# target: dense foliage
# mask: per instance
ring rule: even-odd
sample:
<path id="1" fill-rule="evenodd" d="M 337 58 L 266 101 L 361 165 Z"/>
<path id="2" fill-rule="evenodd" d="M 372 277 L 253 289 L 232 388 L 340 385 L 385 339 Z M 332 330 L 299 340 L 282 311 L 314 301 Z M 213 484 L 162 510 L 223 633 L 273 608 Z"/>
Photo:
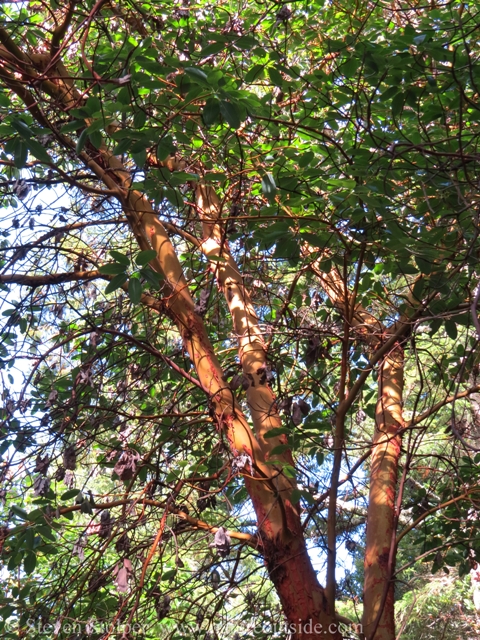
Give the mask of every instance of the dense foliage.
<path id="1" fill-rule="evenodd" d="M 385 529 L 380 594 L 363 617 L 369 638 L 394 638 L 380 618 L 394 582 L 399 637 L 450 638 L 476 623 L 466 576 L 480 559 L 478 529 L 480 414 L 477 301 L 479 245 L 479 7 L 474 3 L 243 2 L 136 2 L 135 0 L 3 3 L 0 9 L 0 142 L 2 331 L 0 348 L 3 403 L 0 413 L 0 561 L 0 630 L 5 637 L 41 638 L 47 626 L 52 637 L 269 638 L 287 610 L 265 524 L 260 518 L 255 484 L 274 486 L 275 505 L 298 514 L 315 569 L 324 583 L 331 614 L 336 602 L 344 637 L 358 637 L 348 621 L 361 622 L 370 566 L 365 526 L 379 518 L 377 501 L 392 515 Z M 224 389 L 232 400 L 232 416 L 246 415 L 263 457 L 235 444 L 226 416 Z M 215 390 L 205 382 L 207 356 L 191 352 L 200 324 L 224 373 Z M 399 443 L 393 476 L 381 476 L 371 454 Z M 262 388 L 273 398 L 266 413 L 280 424 L 261 431 Z M 165 231 L 161 237 L 140 226 L 149 206 Z M 263 351 L 264 365 L 249 372 L 249 349 Z M 186 325 L 180 312 L 192 297 L 196 325 Z M 448 621 L 422 636 L 425 618 Z M 171 277 L 176 252 L 186 281 Z M 294 530 L 287 514 L 281 531 Z M 381 499 L 372 487 L 385 483 Z"/>

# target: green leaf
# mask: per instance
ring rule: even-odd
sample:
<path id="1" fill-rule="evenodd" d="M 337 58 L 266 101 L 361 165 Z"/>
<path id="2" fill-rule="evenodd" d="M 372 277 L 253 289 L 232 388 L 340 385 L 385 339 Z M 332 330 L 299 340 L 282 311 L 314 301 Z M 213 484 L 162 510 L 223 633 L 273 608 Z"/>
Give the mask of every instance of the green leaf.
<path id="1" fill-rule="evenodd" d="M 208 85 L 209 83 L 208 76 L 201 69 L 194 67 L 186 67 L 184 70 L 186 74 L 192 78 L 196 82 L 203 85 Z"/>
<path id="2" fill-rule="evenodd" d="M 291 494 L 290 498 L 290 502 L 293 504 L 297 504 L 300 500 L 302 496 L 302 492 L 298 489 L 294 489 Z"/>
<path id="3" fill-rule="evenodd" d="M 94 147 L 98 149 L 101 147 L 103 139 L 101 134 L 99 131 L 95 131 L 91 133 L 89 133 L 89 138 Z"/>
<path id="4" fill-rule="evenodd" d="M 427 275 L 431 273 L 432 269 L 432 263 L 418 256 L 415 256 L 415 261 L 418 267 L 422 273 Z"/>
<path id="5" fill-rule="evenodd" d="M 176 186 L 183 185 L 189 182 L 195 182 L 199 180 L 198 174 L 191 173 L 183 171 L 176 171 L 170 175 L 169 182 L 171 186 Z"/>
<path id="6" fill-rule="evenodd" d="M 282 454 L 289 449 L 289 446 L 284 444 L 280 444 L 282 445 L 278 445 L 275 447 L 270 451 L 270 455 L 277 455 Z"/>
<path id="7" fill-rule="evenodd" d="M 357 184 L 355 180 L 351 179 L 347 179 L 340 178 L 338 179 L 331 179 L 327 180 L 327 184 L 331 186 L 337 187 L 341 187 L 347 189 L 354 189 L 356 185 Z"/>
<path id="8" fill-rule="evenodd" d="M 163 275 L 155 271 L 149 267 L 140 270 L 140 275 L 147 280 L 148 283 L 156 289 L 159 289 L 160 283 L 164 280 Z"/>
<path id="9" fill-rule="evenodd" d="M 457 340 L 456 339 L 458 335 L 457 327 L 455 321 L 451 320 L 447 320 L 446 322 L 445 320 L 445 328 L 446 332 L 450 339 L 455 340 Z"/>
<path id="10" fill-rule="evenodd" d="M 80 129 L 83 129 L 84 125 L 85 124 L 83 120 L 79 120 L 77 119 L 62 125 L 61 129 L 60 129 L 62 133 L 67 133 L 76 132 Z"/>
<path id="11" fill-rule="evenodd" d="M 15 140 L 14 153 L 13 151 L 14 157 L 14 161 L 15 167 L 20 169 L 26 166 L 28 155 L 28 149 L 27 144 L 22 138 L 18 138 Z"/>
<path id="12" fill-rule="evenodd" d="M 113 250 L 109 251 L 109 253 L 114 260 L 119 263 L 128 266 L 130 265 L 130 260 L 127 255 L 115 250 Z"/>
<path id="13" fill-rule="evenodd" d="M 225 41 L 219 41 L 210 44 L 205 47 L 200 51 L 199 56 L 200 58 L 204 58 L 213 55 L 222 51 L 225 49 L 226 45 Z"/>
<path id="14" fill-rule="evenodd" d="M 90 117 L 91 114 L 90 114 L 86 108 L 82 107 L 77 109 L 75 108 L 70 110 L 70 115 L 77 119 L 81 120 L 83 125 L 85 119 Z"/>
<path id="15" fill-rule="evenodd" d="M 16 119 L 11 122 L 12 126 L 24 139 L 28 139 L 32 137 L 33 133 L 26 123 L 24 121 L 17 119 Z"/>
<path id="16" fill-rule="evenodd" d="M 220 103 L 220 112 L 225 121 L 234 129 L 238 129 L 241 123 L 240 116 L 238 109 L 234 103 L 228 101 L 222 100 Z"/>
<path id="17" fill-rule="evenodd" d="M 171 569 L 162 573 L 161 580 L 164 581 L 171 580 L 175 577 L 177 573 L 177 569 Z"/>
<path id="18" fill-rule="evenodd" d="M 262 177 L 261 186 L 262 184 L 262 191 L 266 198 L 270 201 L 274 201 L 277 190 L 276 184 L 272 174 L 268 173 Z"/>
<path id="19" fill-rule="evenodd" d="M 14 504 L 11 507 L 12 512 L 24 520 L 28 520 L 29 518 L 28 513 L 20 507 Z"/>
<path id="20" fill-rule="evenodd" d="M 25 532 L 25 545 L 28 550 L 33 550 L 35 535 L 34 528 L 32 527 L 28 527 Z"/>
<path id="21" fill-rule="evenodd" d="M 140 302 L 142 291 L 142 286 L 140 280 L 137 278 L 130 278 L 128 286 L 128 292 L 130 300 L 133 304 L 137 304 Z"/>
<path id="22" fill-rule="evenodd" d="M 95 120 L 89 125 L 87 129 L 89 134 L 90 135 L 102 129 L 103 127 L 103 119 L 98 119 L 96 120 Z"/>
<path id="23" fill-rule="evenodd" d="M 165 196 L 170 203 L 175 207 L 179 207 L 183 205 L 183 197 L 180 191 L 176 189 L 170 188 L 165 188 L 164 192 Z"/>
<path id="24" fill-rule="evenodd" d="M 105 289 L 105 293 L 108 294 L 123 286 L 129 277 L 124 273 L 115 276 L 107 286 Z"/>
<path id="25" fill-rule="evenodd" d="M 145 126 L 147 118 L 145 111 L 141 110 L 135 113 L 133 124 L 136 129 L 141 129 Z"/>
<path id="26" fill-rule="evenodd" d="M 153 260 L 157 257 L 157 253 L 156 251 L 152 249 L 153 250 L 146 250 L 139 252 L 135 259 L 136 264 L 140 266 L 143 266 L 147 264 Z"/>
<path id="27" fill-rule="evenodd" d="M 53 542 L 56 542 L 56 538 L 54 534 L 52 533 L 52 529 L 48 526 L 43 525 L 37 527 L 36 530 L 43 538 L 47 538 L 49 540 Z"/>
<path id="28" fill-rule="evenodd" d="M 84 129 L 81 133 L 78 139 L 76 146 L 76 153 L 79 154 L 81 153 L 87 141 L 88 137 L 88 130 Z"/>
<path id="29" fill-rule="evenodd" d="M 244 35 L 239 37 L 234 43 L 236 47 L 242 50 L 249 50 L 259 44 L 258 42 L 252 35 L 248 34 L 249 35 Z"/>
<path id="30" fill-rule="evenodd" d="M 297 504 L 300 500 L 302 498 L 311 505 L 315 504 L 315 501 L 312 495 L 308 491 L 304 490 L 294 489 L 291 495 L 290 500 L 293 504 Z"/>
<path id="31" fill-rule="evenodd" d="M 431 328 L 430 335 L 432 336 L 436 334 L 440 328 L 442 324 L 442 319 L 440 318 L 436 318 L 429 322 Z"/>
<path id="32" fill-rule="evenodd" d="M 132 143 L 131 139 L 126 138 L 122 140 L 114 147 L 112 154 L 116 155 L 123 155 L 130 147 Z"/>
<path id="33" fill-rule="evenodd" d="M 33 139 L 28 140 L 28 147 L 33 156 L 43 163 L 47 163 L 49 164 L 53 162 L 50 156 L 43 146 L 40 143 Z"/>
<path id="34" fill-rule="evenodd" d="M 284 82 L 284 80 L 282 76 L 279 71 L 273 67 L 269 67 L 267 70 L 269 76 L 272 83 L 278 87 L 282 87 Z"/>
<path id="35" fill-rule="evenodd" d="M 99 98 L 95 96 L 90 96 L 85 104 L 85 108 L 88 112 L 90 116 L 101 111 L 102 105 L 101 107 L 101 102 Z"/>
<path id="36" fill-rule="evenodd" d="M 274 428 L 265 433 L 264 437 L 268 439 L 268 438 L 272 438 L 278 436 L 290 433 L 290 429 L 283 427 L 277 427 L 279 428 Z"/>
<path id="37" fill-rule="evenodd" d="M 244 81 L 247 84 L 253 83 L 254 81 L 263 77 L 265 65 L 261 64 L 256 64 L 249 70 L 245 76 Z"/>
<path id="38" fill-rule="evenodd" d="M 14 555 L 12 555 L 8 563 L 7 568 L 11 571 L 18 567 L 21 563 L 23 559 L 23 552 L 21 552 Z"/>
<path id="39" fill-rule="evenodd" d="M 7 620 L 15 610 L 15 608 L 10 605 L 5 605 L 0 608 L 0 617 L 4 619 L 5 620 Z"/>
<path id="40" fill-rule="evenodd" d="M 403 93 L 399 93 L 393 98 L 392 103 L 392 115 L 395 117 L 399 115 L 402 111 L 405 103 L 405 97 Z"/>
<path id="41" fill-rule="evenodd" d="M 323 463 L 325 458 L 323 452 L 318 452 L 320 453 L 316 453 L 316 461 L 318 466 L 322 466 Z"/>
<path id="42" fill-rule="evenodd" d="M 112 275 L 124 274 L 126 269 L 126 265 L 115 263 L 109 263 L 111 264 L 106 264 L 99 267 L 98 271 L 103 274 Z"/>
<path id="43" fill-rule="evenodd" d="M 296 478 L 296 471 L 294 467 L 288 464 L 284 464 L 283 467 L 283 472 L 285 476 L 292 478 Z"/>
<path id="44" fill-rule="evenodd" d="M 202 117 L 205 124 L 207 126 L 211 125 L 219 121 L 220 115 L 220 104 L 218 100 L 214 98 L 211 98 L 207 100 L 202 113 Z"/>
<path id="45" fill-rule="evenodd" d="M 35 569 L 37 560 L 36 555 L 36 554 L 31 551 L 25 555 L 24 562 L 24 570 L 27 575 L 31 574 Z"/>

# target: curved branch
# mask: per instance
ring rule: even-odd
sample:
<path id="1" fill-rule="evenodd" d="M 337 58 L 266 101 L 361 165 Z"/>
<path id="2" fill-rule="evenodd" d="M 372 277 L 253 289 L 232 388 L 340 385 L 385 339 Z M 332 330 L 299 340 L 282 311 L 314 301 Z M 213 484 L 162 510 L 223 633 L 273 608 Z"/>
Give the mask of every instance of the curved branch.
<path id="1" fill-rule="evenodd" d="M 101 273 L 97 270 L 86 271 L 84 270 L 77 271 L 57 274 L 41 275 L 11 274 L 6 274 L 0 275 L 0 283 L 9 284 L 16 284 L 24 286 L 34 287 L 53 285 L 69 282 L 82 281 L 88 281 L 99 278 L 110 280 L 112 278 Z"/>
<path id="2" fill-rule="evenodd" d="M 407 527 L 397 536 L 396 541 L 396 545 L 398 548 L 398 545 L 404 536 L 415 528 L 425 519 L 430 515 L 434 514 L 438 511 L 458 502 L 466 499 L 474 492 L 480 492 L 480 487 L 476 486 L 478 487 L 473 487 L 464 493 L 457 497 L 440 504 L 430 509 L 421 515 L 411 524 Z"/>
<path id="3" fill-rule="evenodd" d="M 472 387 L 457 394 L 452 395 L 445 398 L 434 405 L 430 408 L 408 422 L 406 423 L 405 428 L 406 429 L 410 427 L 415 426 L 435 413 L 441 408 L 446 405 L 451 403 L 459 399 L 467 397 L 472 394 L 480 392 L 480 384 Z"/>
<path id="4" fill-rule="evenodd" d="M 68 6 L 64 20 L 55 30 L 52 36 L 50 50 L 52 57 L 57 53 L 60 47 L 61 41 L 65 35 L 68 28 L 71 22 L 76 4 L 77 4 L 76 0 L 70 0 L 69 6 Z"/>

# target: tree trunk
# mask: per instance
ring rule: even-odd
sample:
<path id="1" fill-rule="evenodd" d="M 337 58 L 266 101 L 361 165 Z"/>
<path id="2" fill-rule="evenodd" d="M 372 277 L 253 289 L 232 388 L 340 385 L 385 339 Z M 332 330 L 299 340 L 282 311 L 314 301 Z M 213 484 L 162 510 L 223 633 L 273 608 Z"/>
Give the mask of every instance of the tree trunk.
<path id="1" fill-rule="evenodd" d="M 324 589 L 319 586 L 316 574 L 311 564 L 303 538 L 299 535 L 286 545 L 278 544 L 266 556 L 266 562 L 271 579 L 280 598 L 292 637 L 296 640 L 331 639 L 340 640 L 342 636 L 338 629 L 338 623 L 335 622 L 328 605 Z"/>
<path id="2" fill-rule="evenodd" d="M 395 640 L 394 605 L 394 586 L 392 581 L 395 559 L 395 536 L 396 520 L 395 505 L 398 465 L 400 454 L 401 439 L 398 433 L 403 426 L 402 405 L 404 381 L 404 354 L 402 346 L 398 342 L 386 356 L 380 368 L 375 423 L 371 462 L 369 499 L 367 514 L 367 527 L 365 555 L 363 633 L 366 640 Z M 336 267 L 326 274 L 314 264 L 314 269 L 331 301 L 349 322 L 353 330 L 363 335 L 373 349 L 381 348 L 381 337 L 389 337 L 394 333 L 395 325 L 387 328 L 360 305 L 355 304 L 354 296 L 350 294 Z M 333 584 L 331 568 L 327 588 L 329 600 Z M 334 521 L 329 525 L 334 532 Z"/>
<path id="3" fill-rule="evenodd" d="M 327 607 L 323 588 L 319 584 L 305 546 L 298 508 L 288 498 L 295 483 L 273 467 L 265 464 L 271 443 L 261 437 L 259 444 L 226 381 L 201 317 L 196 310 L 175 250 L 159 218 L 145 195 L 131 189 L 132 178 L 126 166 L 103 145 L 97 150 L 87 146 L 77 157 L 109 188 L 105 193 L 118 199 L 141 249 L 155 249 L 158 257 L 150 263 L 152 267 L 164 275 L 165 281 L 163 304 L 175 321 L 180 335 L 194 365 L 200 383 L 208 397 L 217 427 L 225 432 L 233 457 L 248 454 L 250 459 L 241 470 L 256 513 L 259 533 L 259 546 L 285 611 L 286 620 L 292 627 L 292 639 L 307 640 L 319 638 L 339 640 L 341 636 L 336 630 L 335 622 Z M 0 29 L 0 39 L 6 49 L 0 47 L 0 58 L 15 68 L 19 74 L 28 74 L 28 82 L 35 80 L 38 91 L 43 90 L 55 100 L 58 111 L 66 111 L 73 102 L 80 99 L 65 68 L 58 70 L 59 61 L 48 67 L 48 55 L 25 55 L 10 39 L 7 33 Z M 2 76 L 7 86 L 22 99 L 34 118 L 47 128 L 49 123 L 38 110 L 31 94 L 6 70 L 2 70 Z M 263 347 L 253 347 L 249 339 L 240 346 L 244 349 L 244 360 L 248 353 L 265 358 Z M 76 148 L 74 142 L 63 134 L 58 134 L 59 141 L 69 150 Z M 273 395 L 264 384 L 266 394 L 261 413 L 265 414 L 265 410 Z M 258 424 L 262 423 L 261 430 L 272 427 L 271 422 L 258 418 Z M 276 410 L 271 407 L 273 424 L 277 424 Z M 249 300 L 243 295 L 244 306 L 249 310 Z M 47 73 L 52 75 L 53 80 L 46 79 Z M 245 308 L 239 312 L 245 318 Z M 245 331 L 248 336 L 248 322 Z"/>
<path id="4" fill-rule="evenodd" d="M 384 640 L 395 640 L 394 605 L 394 585 L 392 581 L 394 566 L 395 504 L 398 465 L 402 440 L 397 432 L 403 427 L 402 406 L 402 398 L 404 382 L 404 359 L 403 348 L 397 344 L 391 353 L 387 355 L 380 369 L 378 399 L 376 409 L 376 423 L 371 462 L 369 501 L 368 505 L 365 561 L 363 630 L 367 639 Z"/>

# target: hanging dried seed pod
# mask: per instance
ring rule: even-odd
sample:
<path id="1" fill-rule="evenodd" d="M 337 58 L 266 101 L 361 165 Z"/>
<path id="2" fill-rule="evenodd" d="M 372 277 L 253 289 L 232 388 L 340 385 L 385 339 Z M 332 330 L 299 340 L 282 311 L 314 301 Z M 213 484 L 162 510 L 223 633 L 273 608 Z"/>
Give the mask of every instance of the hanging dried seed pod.
<path id="1" fill-rule="evenodd" d="M 231 541 L 230 537 L 224 527 L 220 527 L 215 534 L 215 538 L 213 543 L 209 544 L 209 547 L 216 548 L 218 552 L 221 557 L 225 557 L 229 555 L 231 548 Z"/>
<path id="2" fill-rule="evenodd" d="M 64 480 L 66 474 L 66 470 L 64 466 L 60 465 L 55 472 L 53 476 L 56 481 L 60 481 Z"/>
<path id="3" fill-rule="evenodd" d="M 298 399 L 298 405 L 303 415 L 303 416 L 307 416 L 309 413 L 311 408 L 309 403 L 302 399 Z"/>
<path id="4" fill-rule="evenodd" d="M 121 480 L 125 481 L 131 479 L 136 471 L 137 465 L 138 460 L 139 461 L 140 457 L 138 453 L 129 449 L 123 451 L 119 459 L 115 465 L 114 471 Z"/>
<path id="5" fill-rule="evenodd" d="M 230 388 L 234 391 L 236 391 L 242 384 L 242 375 L 236 374 L 232 377 L 232 378 L 230 382 Z"/>
<path id="6" fill-rule="evenodd" d="M 107 584 L 107 577 L 100 571 L 95 571 L 92 575 L 89 581 L 88 586 L 88 591 L 91 593 L 95 592 Z"/>
<path id="7" fill-rule="evenodd" d="M 196 622 L 199 627 L 201 626 L 204 620 L 205 616 L 205 612 L 203 608 L 201 607 L 200 606 L 197 610 L 196 615 Z"/>
<path id="8" fill-rule="evenodd" d="M 170 596 L 166 595 L 161 599 L 159 600 L 156 608 L 158 619 L 161 620 L 168 616 L 171 608 L 171 600 Z"/>
<path id="9" fill-rule="evenodd" d="M 46 477 L 39 475 L 35 479 L 33 486 L 34 492 L 34 497 L 45 497 L 48 493 L 50 489 L 50 479 Z"/>
<path id="10" fill-rule="evenodd" d="M 129 551 L 131 545 L 130 544 L 130 540 L 127 534 L 123 533 L 118 539 L 115 544 L 115 548 L 118 553 L 127 552 Z"/>
<path id="11" fill-rule="evenodd" d="M 98 534 L 100 538 L 104 539 L 109 538 L 112 532 L 112 525 L 111 516 L 109 511 L 103 510 L 100 516 L 100 526 Z"/>
<path id="12" fill-rule="evenodd" d="M 220 575 L 218 571 L 214 569 L 211 575 L 211 580 L 213 588 L 216 589 L 219 587 L 220 583 Z"/>
<path id="13" fill-rule="evenodd" d="M 63 465 L 66 470 L 72 470 L 72 471 L 76 469 L 76 454 L 75 450 L 74 445 L 69 445 L 65 450 L 63 454 Z"/>
<path id="14" fill-rule="evenodd" d="M 42 458 L 41 454 L 38 454 L 35 464 L 34 472 L 37 472 L 43 475 L 46 475 L 46 473 L 50 464 L 50 459 L 48 455 Z"/>
<path id="15" fill-rule="evenodd" d="M 299 426 L 302 422 L 303 418 L 303 414 L 301 409 L 298 403 L 293 403 L 291 413 L 292 420 L 294 425 Z"/>

